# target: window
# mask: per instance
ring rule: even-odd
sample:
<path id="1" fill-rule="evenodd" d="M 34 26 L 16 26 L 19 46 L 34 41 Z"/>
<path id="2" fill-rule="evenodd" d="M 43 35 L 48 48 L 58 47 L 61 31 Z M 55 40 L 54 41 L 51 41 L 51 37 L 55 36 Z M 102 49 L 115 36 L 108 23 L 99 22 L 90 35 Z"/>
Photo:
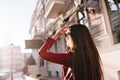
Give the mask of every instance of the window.
<path id="1" fill-rule="evenodd" d="M 112 29 L 113 39 L 115 44 L 120 43 L 120 0 L 107 0 L 106 3 L 107 6 L 110 19 L 110 22 L 112 26 L 111 29 Z"/>
<path id="2" fill-rule="evenodd" d="M 59 73 L 60 72 L 56 71 L 56 77 L 59 77 Z"/>
<path id="3" fill-rule="evenodd" d="M 44 66 L 44 61 L 41 57 L 40 60 L 40 67 Z"/>
<path id="4" fill-rule="evenodd" d="M 51 71 L 48 71 L 48 76 L 51 77 L 52 76 Z"/>
<path id="5" fill-rule="evenodd" d="M 78 12 L 79 23 L 82 24 L 82 23 L 86 25 L 87 25 L 87 26 L 89 29 L 94 39 L 95 38 L 97 40 L 98 40 L 103 37 L 103 36 L 107 34 L 107 31 L 105 26 L 102 12 L 100 2 L 96 0 L 88 0 L 84 2 L 84 5 L 85 9 L 82 9 L 85 11 L 80 10 L 82 11 Z"/>
<path id="6" fill-rule="evenodd" d="M 83 12 L 79 11 L 78 14 L 78 23 L 83 24 L 84 20 L 85 17 Z"/>
<path id="7" fill-rule="evenodd" d="M 55 52 L 59 51 L 57 50 L 58 46 L 57 48 L 57 42 L 55 42 L 54 46 L 55 44 Z"/>

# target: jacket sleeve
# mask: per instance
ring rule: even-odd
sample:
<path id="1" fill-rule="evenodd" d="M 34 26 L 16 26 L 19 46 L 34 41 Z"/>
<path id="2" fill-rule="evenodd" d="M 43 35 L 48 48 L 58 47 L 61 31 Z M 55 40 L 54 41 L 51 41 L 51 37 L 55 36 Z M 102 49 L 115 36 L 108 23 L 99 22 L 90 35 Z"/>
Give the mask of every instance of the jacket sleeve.
<path id="1" fill-rule="evenodd" d="M 58 53 L 48 52 L 48 51 L 51 47 L 55 41 L 54 39 L 50 38 L 49 37 L 39 50 L 39 56 L 48 61 L 60 64 L 68 66 L 70 63 L 70 56 L 68 54 L 64 53 Z"/>

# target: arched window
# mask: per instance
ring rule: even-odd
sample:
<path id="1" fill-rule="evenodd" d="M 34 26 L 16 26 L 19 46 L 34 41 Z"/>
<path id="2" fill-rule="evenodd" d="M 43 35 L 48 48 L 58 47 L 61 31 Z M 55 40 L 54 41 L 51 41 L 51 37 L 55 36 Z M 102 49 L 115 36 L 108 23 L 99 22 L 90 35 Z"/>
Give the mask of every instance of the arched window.
<path id="1" fill-rule="evenodd" d="M 44 66 L 44 61 L 41 57 L 40 60 L 40 67 Z"/>
<path id="2" fill-rule="evenodd" d="M 48 76 L 51 77 L 52 76 L 51 71 L 48 71 Z"/>
<path id="3" fill-rule="evenodd" d="M 60 72 L 56 71 L 56 77 L 59 77 L 59 73 Z"/>

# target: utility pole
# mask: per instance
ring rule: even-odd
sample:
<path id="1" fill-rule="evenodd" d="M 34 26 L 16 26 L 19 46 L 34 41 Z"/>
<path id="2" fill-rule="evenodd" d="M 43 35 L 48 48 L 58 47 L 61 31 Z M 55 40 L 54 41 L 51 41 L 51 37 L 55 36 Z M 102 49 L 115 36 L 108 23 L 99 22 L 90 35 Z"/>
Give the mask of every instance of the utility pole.
<path id="1" fill-rule="evenodd" d="M 13 80 L 13 44 L 11 42 L 10 46 L 11 54 L 11 80 Z"/>

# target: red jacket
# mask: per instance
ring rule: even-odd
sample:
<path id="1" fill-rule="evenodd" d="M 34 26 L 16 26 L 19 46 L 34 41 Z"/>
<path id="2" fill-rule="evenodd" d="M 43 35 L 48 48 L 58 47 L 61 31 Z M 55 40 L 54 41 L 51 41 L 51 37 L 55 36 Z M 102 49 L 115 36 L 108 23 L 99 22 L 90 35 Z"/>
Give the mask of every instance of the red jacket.
<path id="1" fill-rule="evenodd" d="M 55 41 L 54 39 L 50 38 L 48 38 L 44 44 L 42 46 L 39 51 L 39 53 L 40 57 L 41 57 L 46 60 L 52 62 L 63 65 L 62 78 L 62 80 L 73 80 L 73 75 L 72 77 L 68 76 L 66 76 L 68 69 L 69 66 L 70 68 L 71 64 L 71 59 L 70 55 L 65 52 L 63 53 L 58 53 L 48 52 L 48 51 L 52 46 Z"/>

